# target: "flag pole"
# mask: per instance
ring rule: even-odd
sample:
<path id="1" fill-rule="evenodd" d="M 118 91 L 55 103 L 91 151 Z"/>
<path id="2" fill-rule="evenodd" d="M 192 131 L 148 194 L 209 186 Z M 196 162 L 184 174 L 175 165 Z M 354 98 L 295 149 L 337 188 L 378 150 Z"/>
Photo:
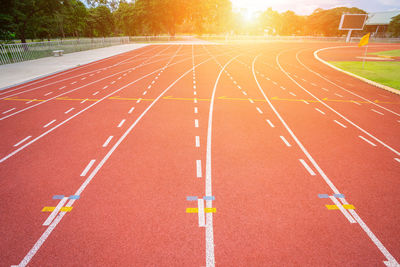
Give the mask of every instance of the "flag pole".
<path id="1" fill-rule="evenodd" d="M 363 68 L 364 70 L 365 61 L 367 54 L 368 45 L 367 43 L 365 50 L 365 52 L 363 60 Z"/>

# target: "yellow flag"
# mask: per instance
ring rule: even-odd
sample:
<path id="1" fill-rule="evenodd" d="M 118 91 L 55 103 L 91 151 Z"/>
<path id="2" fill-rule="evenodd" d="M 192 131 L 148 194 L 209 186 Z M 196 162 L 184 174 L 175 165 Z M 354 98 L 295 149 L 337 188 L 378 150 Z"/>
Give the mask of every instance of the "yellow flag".
<path id="1" fill-rule="evenodd" d="M 358 45 L 358 46 L 362 47 L 361 46 L 367 45 L 369 41 L 370 33 L 369 33 L 365 35 L 361 38 L 361 39 Z"/>

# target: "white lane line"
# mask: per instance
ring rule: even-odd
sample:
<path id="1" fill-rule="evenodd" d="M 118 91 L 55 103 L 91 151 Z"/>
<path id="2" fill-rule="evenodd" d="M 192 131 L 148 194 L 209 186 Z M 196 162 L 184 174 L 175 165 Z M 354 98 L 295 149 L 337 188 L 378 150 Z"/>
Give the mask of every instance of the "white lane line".
<path id="1" fill-rule="evenodd" d="M 60 87 L 58 90 L 61 90 L 67 87 L 65 86 Z"/>
<path id="2" fill-rule="evenodd" d="M 278 85 L 278 84 L 276 81 L 272 81 L 272 82 L 274 85 Z"/>
<path id="3" fill-rule="evenodd" d="M 128 74 L 126 73 L 124 74 L 122 75 L 125 76 Z"/>
<path id="4" fill-rule="evenodd" d="M 359 102 L 355 101 L 350 101 L 353 103 L 358 104 L 356 105 L 361 105 Z"/>
<path id="5" fill-rule="evenodd" d="M 270 127 L 274 128 L 275 127 L 270 120 L 266 119 L 268 120 L 266 120 L 267 122 L 270 126 Z"/>
<path id="6" fill-rule="evenodd" d="M 337 199 L 333 196 L 329 196 L 329 197 L 333 202 L 339 209 L 343 214 L 349 221 L 351 223 L 356 223 L 356 221 L 354 219 L 347 211 Z"/>
<path id="7" fill-rule="evenodd" d="M 196 82 L 197 81 L 193 80 L 193 83 L 196 84 Z"/>
<path id="8" fill-rule="evenodd" d="M 27 136 L 27 137 L 18 142 L 19 143 L 14 144 L 14 147 L 17 147 L 18 146 L 33 136 Z"/>
<path id="9" fill-rule="evenodd" d="M 385 114 L 374 109 L 372 109 L 370 110 L 381 115 L 383 115 Z"/>
<path id="10" fill-rule="evenodd" d="M 128 114 L 131 114 L 135 108 L 136 107 L 132 107 L 128 112 Z"/>
<path id="11" fill-rule="evenodd" d="M 76 84 L 78 82 L 76 81 L 75 81 L 70 84 Z"/>
<path id="12" fill-rule="evenodd" d="M 196 147 L 200 147 L 200 138 L 201 137 L 197 136 L 196 135 L 195 140 Z"/>
<path id="13" fill-rule="evenodd" d="M 254 101 L 250 98 L 248 98 L 249 102 L 253 104 L 254 104 Z"/>
<path id="14" fill-rule="evenodd" d="M 113 81 L 109 84 L 113 84 L 117 81 Z"/>
<path id="15" fill-rule="evenodd" d="M 204 201 L 201 197 L 201 199 L 198 199 L 198 219 L 199 227 L 203 227 L 207 226 L 205 224 L 205 214 L 204 205 Z"/>
<path id="16" fill-rule="evenodd" d="M 202 176 L 201 160 L 196 160 L 196 174 L 197 178 L 201 178 Z"/>
<path id="17" fill-rule="evenodd" d="M 237 83 L 234 79 L 233 83 L 236 85 Z"/>
<path id="18" fill-rule="evenodd" d="M 42 127 L 45 128 L 47 127 L 56 121 L 56 119 L 53 120 L 49 122 L 45 125 Z"/>
<path id="19" fill-rule="evenodd" d="M 32 103 L 34 100 L 30 100 L 30 101 L 24 103 L 27 104 Z"/>
<path id="20" fill-rule="evenodd" d="M 335 93 L 334 94 L 339 97 L 344 97 L 342 95 Z"/>
<path id="21" fill-rule="evenodd" d="M 286 90 L 286 88 L 282 86 L 279 87 L 283 90 Z"/>
<path id="22" fill-rule="evenodd" d="M 400 163 L 400 159 L 398 158 L 394 158 L 396 161 Z"/>
<path id="23" fill-rule="evenodd" d="M 318 85 L 316 84 L 311 82 L 311 85 L 316 86 Z"/>
<path id="24" fill-rule="evenodd" d="M 47 96 L 53 93 L 52 91 L 50 92 L 49 92 L 43 95 L 46 96 Z"/>
<path id="25" fill-rule="evenodd" d="M 262 110 L 258 107 L 256 107 L 257 111 L 261 114 L 263 114 Z"/>
<path id="26" fill-rule="evenodd" d="M 156 80 L 160 77 L 156 76 L 155 79 Z"/>
<path id="27" fill-rule="evenodd" d="M 310 175 L 315 176 L 316 174 L 308 165 L 303 159 L 299 159 L 299 160 L 305 168 L 310 174 Z"/>
<path id="28" fill-rule="evenodd" d="M 147 89 L 151 89 L 152 86 L 150 84 Z"/>
<path id="29" fill-rule="evenodd" d="M 194 95 L 197 95 L 197 93 L 198 92 L 194 91 Z"/>
<path id="30" fill-rule="evenodd" d="M 65 198 L 62 198 L 55 208 L 43 224 L 43 226 L 47 226 L 50 225 L 50 224 L 56 216 L 60 210 L 64 205 L 65 203 L 68 199 L 68 197 L 63 197 Z"/>
<path id="31" fill-rule="evenodd" d="M 67 114 L 73 110 L 75 109 L 73 108 L 71 108 L 64 113 Z"/>
<path id="32" fill-rule="evenodd" d="M 16 109 L 15 107 L 13 108 L 12 108 L 1 113 L 4 114 L 5 114 L 12 111 Z"/>
<path id="33" fill-rule="evenodd" d="M 242 91 L 243 94 L 247 96 L 248 94 L 244 91 Z"/>
<path id="34" fill-rule="evenodd" d="M 145 91 L 141 94 L 144 95 L 148 94 L 147 93 L 147 91 Z"/>
<path id="35" fill-rule="evenodd" d="M 98 91 L 97 91 L 92 94 L 93 96 L 98 94 L 100 92 Z"/>
<path id="36" fill-rule="evenodd" d="M 93 160 L 90 161 L 80 175 L 81 177 L 86 176 L 86 175 L 89 171 L 91 167 L 92 167 L 95 162 L 94 158 Z"/>
<path id="37" fill-rule="evenodd" d="M 195 121 L 195 127 L 198 128 L 199 127 L 199 123 L 198 119 L 195 119 L 194 123 Z"/>
<path id="38" fill-rule="evenodd" d="M 118 128 L 121 128 L 124 123 L 125 123 L 126 119 L 122 119 L 118 126 Z"/>
<path id="39" fill-rule="evenodd" d="M 142 99 L 143 98 L 139 98 L 136 102 L 136 103 L 140 103 Z"/>
<path id="40" fill-rule="evenodd" d="M 81 104 L 85 103 L 88 99 L 84 99 L 84 100 L 80 102 Z"/>
<path id="41" fill-rule="evenodd" d="M 112 140 L 113 136 L 109 136 L 105 142 L 102 146 L 103 147 L 107 147 L 107 146 L 110 142 Z"/>
<path id="42" fill-rule="evenodd" d="M 336 120 L 333 121 L 342 127 L 345 128 L 347 128 L 347 126 L 341 123 Z"/>
<path id="43" fill-rule="evenodd" d="M 329 90 L 323 87 L 321 87 L 322 90 L 329 91 Z"/>
<path id="44" fill-rule="evenodd" d="M 81 80 L 85 80 L 86 78 L 87 77 L 83 77 L 82 79 L 81 77 Z"/>
<path id="45" fill-rule="evenodd" d="M 240 85 L 237 85 L 238 89 L 242 90 L 240 89 L 242 89 Z"/>
<path id="46" fill-rule="evenodd" d="M 291 147 L 291 144 L 286 140 L 284 136 L 280 136 L 280 137 L 282 140 L 286 145 L 286 146 Z"/>
<path id="47" fill-rule="evenodd" d="M 155 82 L 154 79 L 151 83 L 152 84 L 156 83 Z"/>
<path id="48" fill-rule="evenodd" d="M 90 77 L 94 76 L 94 73 L 93 73 L 89 75 Z"/>
<path id="49" fill-rule="evenodd" d="M 370 145 L 375 147 L 377 145 L 367 139 L 360 135 L 359 137 L 366 142 L 370 144 Z"/>
<path id="50" fill-rule="evenodd" d="M 303 100 L 304 103 L 309 104 L 306 100 Z"/>
<path id="51" fill-rule="evenodd" d="M 193 89 L 196 89 L 197 88 L 196 85 L 193 85 Z"/>
<path id="52" fill-rule="evenodd" d="M 325 113 L 319 109 L 317 108 L 314 109 L 316 110 L 322 114 L 325 115 Z"/>
<path id="53" fill-rule="evenodd" d="M 108 85 L 107 85 L 102 88 L 104 89 L 108 88 Z"/>
<path id="54" fill-rule="evenodd" d="M 196 107 L 194 107 L 194 113 L 197 114 L 198 112 L 198 108 Z"/>
<path id="55" fill-rule="evenodd" d="M 292 92 L 290 92 L 291 95 L 295 96 L 297 95 Z"/>
<path id="56" fill-rule="evenodd" d="M 194 103 L 198 103 L 197 98 L 194 98 Z"/>
<path id="57" fill-rule="evenodd" d="M 119 80 L 123 77 L 118 77 L 117 80 Z"/>

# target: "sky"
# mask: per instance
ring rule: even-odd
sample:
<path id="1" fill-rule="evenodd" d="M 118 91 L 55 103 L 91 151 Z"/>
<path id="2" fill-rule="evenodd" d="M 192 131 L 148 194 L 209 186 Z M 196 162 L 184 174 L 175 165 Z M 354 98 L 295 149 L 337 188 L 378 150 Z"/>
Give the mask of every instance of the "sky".
<path id="1" fill-rule="evenodd" d="M 248 16 L 258 11 L 263 11 L 270 7 L 277 11 L 281 12 L 291 10 L 300 15 L 309 15 L 317 8 L 327 9 L 337 7 L 339 6 L 356 7 L 360 8 L 368 12 L 376 12 L 383 11 L 400 10 L 400 0 L 231 0 L 234 8 L 239 9 L 247 9 Z"/>

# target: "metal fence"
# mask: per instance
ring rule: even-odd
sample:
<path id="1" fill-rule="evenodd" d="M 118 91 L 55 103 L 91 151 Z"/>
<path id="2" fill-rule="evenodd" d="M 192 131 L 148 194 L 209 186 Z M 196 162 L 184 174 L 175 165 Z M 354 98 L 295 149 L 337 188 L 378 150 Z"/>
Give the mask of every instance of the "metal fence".
<path id="1" fill-rule="evenodd" d="M 63 40 L 43 42 L 22 43 L 14 44 L 0 44 L 0 65 L 1 65 L 19 62 L 45 57 L 52 56 L 52 52 L 56 50 L 64 50 L 64 53 L 69 53 L 105 47 L 116 45 L 129 43 L 129 37 L 109 37 L 105 38 L 86 38 L 70 40 Z"/>

